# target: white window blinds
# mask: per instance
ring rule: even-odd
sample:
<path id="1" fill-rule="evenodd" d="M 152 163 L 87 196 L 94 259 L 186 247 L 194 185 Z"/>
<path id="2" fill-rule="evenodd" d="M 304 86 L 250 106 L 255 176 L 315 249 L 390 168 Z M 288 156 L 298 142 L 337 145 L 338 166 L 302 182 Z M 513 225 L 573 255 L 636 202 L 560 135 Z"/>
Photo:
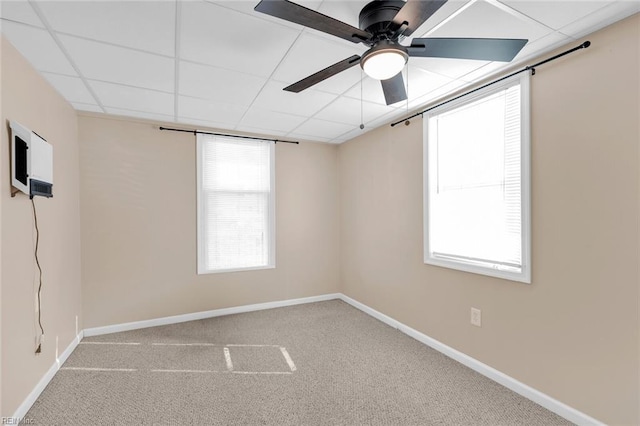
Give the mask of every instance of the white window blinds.
<path id="1" fill-rule="evenodd" d="M 274 267 L 274 229 L 274 142 L 242 140 L 202 134 L 198 134 L 199 189 L 198 193 L 199 253 L 199 273 Z"/>
<path id="2" fill-rule="evenodd" d="M 524 253 L 523 215 L 522 116 L 521 86 L 518 80 L 481 96 L 427 116 L 427 184 L 425 262 L 434 264 L 453 263 L 519 275 L 523 273 Z"/>

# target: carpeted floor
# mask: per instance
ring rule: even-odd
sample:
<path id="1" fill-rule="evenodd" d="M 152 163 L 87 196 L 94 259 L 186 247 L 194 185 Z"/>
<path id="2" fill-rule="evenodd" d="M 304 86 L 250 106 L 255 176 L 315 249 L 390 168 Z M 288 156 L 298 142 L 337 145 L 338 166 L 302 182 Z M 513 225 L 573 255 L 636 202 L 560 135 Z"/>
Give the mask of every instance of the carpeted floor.
<path id="1" fill-rule="evenodd" d="M 421 425 L 565 425 L 570 423 L 543 408 L 342 302 L 337 300 L 228 316 L 87 338 L 83 340 L 25 416 L 35 425 Z"/>

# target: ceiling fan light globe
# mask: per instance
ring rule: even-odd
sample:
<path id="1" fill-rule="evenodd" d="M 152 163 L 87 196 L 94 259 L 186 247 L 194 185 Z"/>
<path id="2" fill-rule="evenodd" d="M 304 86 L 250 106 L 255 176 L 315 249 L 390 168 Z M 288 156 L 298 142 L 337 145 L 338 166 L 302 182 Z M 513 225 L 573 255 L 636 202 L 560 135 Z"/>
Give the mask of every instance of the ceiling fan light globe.
<path id="1" fill-rule="evenodd" d="M 362 67 L 365 73 L 372 78 L 378 80 L 386 80 L 398 74 L 403 69 L 407 62 L 407 54 L 401 50 L 393 49 L 386 49 L 377 51 L 363 58 L 362 63 Z"/>

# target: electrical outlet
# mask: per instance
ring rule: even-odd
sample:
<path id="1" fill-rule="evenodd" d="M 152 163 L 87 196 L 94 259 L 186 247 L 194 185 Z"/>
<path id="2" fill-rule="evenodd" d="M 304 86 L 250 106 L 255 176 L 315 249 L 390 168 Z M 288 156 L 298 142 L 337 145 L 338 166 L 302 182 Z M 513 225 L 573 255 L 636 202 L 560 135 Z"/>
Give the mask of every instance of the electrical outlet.
<path id="1" fill-rule="evenodd" d="M 481 327 L 481 310 L 476 308 L 471 307 L 471 316 L 470 321 L 471 319 L 471 324 L 478 327 Z"/>

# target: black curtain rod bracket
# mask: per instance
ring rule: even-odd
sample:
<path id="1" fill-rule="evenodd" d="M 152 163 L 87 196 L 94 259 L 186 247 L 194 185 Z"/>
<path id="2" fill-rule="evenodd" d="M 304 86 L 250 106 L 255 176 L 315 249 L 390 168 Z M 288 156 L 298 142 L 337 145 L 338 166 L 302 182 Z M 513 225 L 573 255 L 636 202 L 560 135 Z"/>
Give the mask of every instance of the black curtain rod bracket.
<path id="1" fill-rule="evenodd" d="M 290 141 L 275 139 L 245 136 L 241 135 L 223 134 L 224 133 L 207 132 L 203 131 L 182 129 L 168 128 L 160 126 L 159 130 L 173 131 L 178 132 L 192 133 L 194 136 L 198 134 L 205 134 L 219 136 L 236 138 L 243 139 L 248 139 L 266 141 L 271 141 L 275 143 L 281 142 L 282 143 L 299 144 L 299 141 Z"/>
<path id="2" fill-rule="evenodd" d="M 391 127 L 394 127 L 399 124 L 407 121 L 418 116 L 423 116 L 423 114 L 441 106 L 478 91 L 516 75 L 527 71 L 531 71 L 531 75 L 535 75 L 537 67 L 569 54 L 581 49 L 587 48 L 591 45 L 591 41 L 585 41 L 580 45 L 534 64 L 526 67 L 490 82 L 479 87 L 442 102 L 401 120 L 391 123 Z"/>

